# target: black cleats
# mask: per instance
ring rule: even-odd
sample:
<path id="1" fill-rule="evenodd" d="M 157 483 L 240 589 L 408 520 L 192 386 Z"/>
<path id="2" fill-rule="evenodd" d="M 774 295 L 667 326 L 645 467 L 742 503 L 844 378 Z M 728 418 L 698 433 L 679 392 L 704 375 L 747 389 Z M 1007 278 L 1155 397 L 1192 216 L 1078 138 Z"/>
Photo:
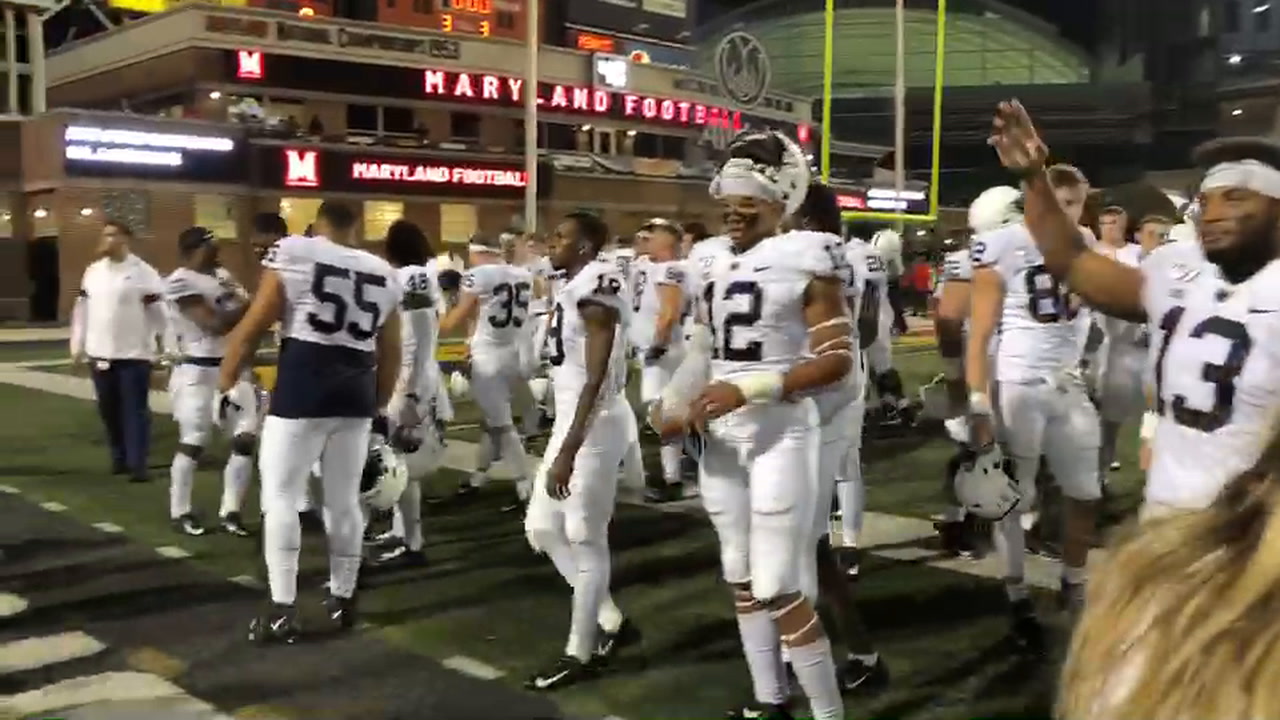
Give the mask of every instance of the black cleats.
<path id="1" fill-rule="evenodd" d="M 201 536 L 206 534 L 207 530 L 193 513 L 186 513 L 172 520 L 173 527 L 178 532 L 190 536 Z"/>
<path id="2" fill-rule="evenodd" d="M 247 538 L 253 536 L 253 532 L 246 527 L 239 512 L 229 512 L 221 517 L 220 524 L 222 531 L 232 536 Z"/>
<path id="3" fill-rule="evenodd" d="M 1037 617 L 1033 603 L 1030 599 L 1023 599 L 1011 603 L 1011 610 L 1012 619 L 1011 628 L 1011 638 L 1020 652 L 1037 657 L 1045 652 L 1045 634 L 1044 629 Z"/>
<path id="4" fill-rule="evenodd" d="M 417 550 L 410 549 L 406 543 L 397 540 L 382 546 L 384 549 L 372 558 L 371 563 L 380 569 L 422 567 L 428 564 L 425 555 L 421 549 Z"/>
<path id="5" fill-rule="evenodd" d="M 630 619 L 624 618 L 619 627 L 613 632 L 606 631 L 603 627 L 598 629 L 596 656 L 605 659 L 610 659 L 615 656 L 618 651 L 625 647 L 638 643 L 641 638 L 640 631 Z"/>
<path id="6" fill-rule="evenodd" d="M 890 680 L 890 675 L 886 664 L 882 657 L 878 657 L 874 663 L 867 663 L 855 658 L 851 658 L 837 671 L 838 679 L 843 693 L 865 696 L 881 692 L 888 687 Z"/>
<path id="7" fill-rule="evenodd" d="M 300 634 L 300 629 L 296 615 L 296 608 L 292 605 L 272 603 L 266 612 L 251 621 L 248 631 L 248 639 L 252 642 L 262 645 L 271 644 L 293 644 Z"/>
<path id="8" fill-rule="evenodd" d="M 861 550 L 855 546 L 848 546 L 836 548 L 837 559 L 840 566 L 844 571 L 848 579 L 853 580 L 858 579 L 860 572 Z"/>
<path id="9" fill-rule="evenodd" d="M 525 682 L 526 689 L 538 691 L 548 691 L 560 689 L 594 677 L 598 674 L 594 663 L 582 661 L 570 656 L 565 656 L 558 660 L 546 670 L 536 673 Z"/>
<path id="10" fill-rule="evenodd" d="M 344 598 L 330 595 L 324 600 L 324 606 L 328 620 L 335 629 L 344 631 L 354 628 L 357 622 L 356 602 L 355 597 Z"/>

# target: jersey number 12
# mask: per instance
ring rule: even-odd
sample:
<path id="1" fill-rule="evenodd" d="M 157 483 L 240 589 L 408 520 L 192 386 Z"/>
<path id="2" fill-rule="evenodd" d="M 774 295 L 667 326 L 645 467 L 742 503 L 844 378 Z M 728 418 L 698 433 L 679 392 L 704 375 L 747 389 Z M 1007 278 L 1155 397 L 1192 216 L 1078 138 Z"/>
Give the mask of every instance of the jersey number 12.
<path id="1" fill-rule="evenodd" d="M 755 326 L 762 319 L 763 305 L 763 292 L 758 283 L 748 280 L 737 280 L 727 284 L 722 294 L 717 298 L 715 283 L 709 283 L 704 292 L 712 336 L 712 358 L 736 362 L 760 362 L 763 357 L 763 344 L 756 339 L 739 345 L 734 339 L 734 330 Z M 724 302 L 731 302 L 744 307 L 740 310 L 725 312 L 719 323 L 716 322 L 715 305 L 717 300 Z M 742 302 L 737 298 L 746 298 L 746 303 Z"/>

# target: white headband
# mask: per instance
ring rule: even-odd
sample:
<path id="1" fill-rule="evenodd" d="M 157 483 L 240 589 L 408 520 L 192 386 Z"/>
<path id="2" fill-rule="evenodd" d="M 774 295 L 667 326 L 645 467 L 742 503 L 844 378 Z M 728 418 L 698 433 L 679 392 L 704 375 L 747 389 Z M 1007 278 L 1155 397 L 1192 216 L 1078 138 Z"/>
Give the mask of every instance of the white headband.
<path id="1" fill-rule="evenodd" d="M 1272 198 L 1280 199 L 1280 170 L 1270 165 L 1254 160 L 1243 160 L 1217 164 L 1208 170 L 1200 186 L 1200 191 L 1230 187 L 1247 189 Z"/>
<path id="2" fill-rule="evenodd" d="M 780 187 L 767 176 L 769 170 L 746 159 L 736 158 L 728 161 L 715 176 L 710 187 L 710 193 L 715 200 L 732 195 L 754 197 L 776 202 L 782 200 Z"/>
<path id="3" fill-rule="evenodd" d="M 501 252 L 500 249 L 473 243 L 468 245 L 468 249 L 470 252 L 485 253 L 493 253 L 497 254 Z"/>

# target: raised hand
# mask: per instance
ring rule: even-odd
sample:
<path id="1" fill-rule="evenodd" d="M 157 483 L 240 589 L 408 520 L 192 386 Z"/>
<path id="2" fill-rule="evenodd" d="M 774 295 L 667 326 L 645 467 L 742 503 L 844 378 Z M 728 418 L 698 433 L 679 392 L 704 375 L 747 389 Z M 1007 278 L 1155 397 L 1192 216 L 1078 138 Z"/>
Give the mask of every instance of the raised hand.
<path id="1" fill-rule="evenodd" d="M 1045 167 L 1048 155 L 1048 148 L 1040 138 L 1028 113 L 1021 103 L 1016 99 L 999 103 L 993 118 L 991 134 L 987 141 L 996 151 L 1003 165 L 1011 170 L 1021 173 L 1034 172 Z"/>

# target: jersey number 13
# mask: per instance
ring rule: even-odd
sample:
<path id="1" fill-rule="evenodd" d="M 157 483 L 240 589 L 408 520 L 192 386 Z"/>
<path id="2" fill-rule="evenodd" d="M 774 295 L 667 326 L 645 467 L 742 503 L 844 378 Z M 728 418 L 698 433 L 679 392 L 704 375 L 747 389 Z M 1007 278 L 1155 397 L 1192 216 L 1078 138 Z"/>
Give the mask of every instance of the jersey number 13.
<path id="1" fill-rule="evenodd" d="M 1228 342 L 1228 350 L 1222 363 L 1205 362 L 1199 374 L 1201 380 L 1213 386 L 1214 405 L 1207 411 L 1189 407 L 1187 397 L 1177 393 L 1166 401 L 1166 358 L 1173 338 L 1186 310 L 1184 306 L 1175 306 L 1166 313 L 1159 323 L 1163 338 L 1156 360 L 1155 375 L 1158 414 L 1165 414 L 1166 406 L 1171 408 L 1171 418 L 1180 425 L 1208 433 L 1218 430 L 1230 422 L 1236 393 L 1236 382 L 1252 349 L 1252 342 L 1245 325 L 1238 321 L 1218 316 L 1207 317 L 1193 327 L 1188 335 L 1188 340 L 1214 336 Z"/>

